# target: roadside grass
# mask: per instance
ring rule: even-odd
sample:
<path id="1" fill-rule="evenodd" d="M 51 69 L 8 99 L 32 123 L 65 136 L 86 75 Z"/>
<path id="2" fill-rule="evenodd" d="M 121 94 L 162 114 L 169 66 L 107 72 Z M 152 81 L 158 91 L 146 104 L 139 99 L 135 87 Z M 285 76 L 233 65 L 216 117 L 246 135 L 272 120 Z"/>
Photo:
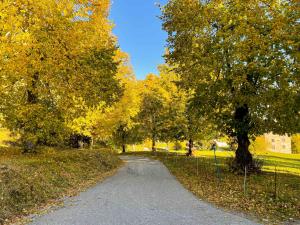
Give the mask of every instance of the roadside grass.
<path id="1" fill-rule="evenodd" d="M 72 196 L 106 177 L 114 172 L 122 163 L 117 154 L 107 149 L 85 150 L 63 150 L 48 148 L 37 154 L 31 155 L 25 155 L 20 153 L 21 151 L 15 148 L 0 148 L 0 225 L 18 218 L 35 212 L 42 208 L 48 204 L 57 204 L 63 197 Z"/>
<path id="2" fill-rule="evenodd" d="M 263 154 L 267 167 L 275 165 L 280 162 L 284 162 L 285 172 L 278 171 L 276 173 L 265 170 L 260 174 L 253 174 L 247 177 L 246 190 L 244 194 L 244 176 L 236 175 L 229 172 L 226 163 L 228 152 L 217 152 L 217 160 L 220 173 L 220 180 L 218 177 L 215 162 L 213 157 L 213 152 L 208 151 L 196 153 L 197 157 L 187 157 L 181 154 L 158 152 L 153 154 L 148 152 L 132 152 L 126 154 L 141 155 L 156 158 L 163 162 L 171 172 L 184 186 L 201 199 L 211 203 L 226 210 L 244 213 L 250 217 L 257 218 L 264 224 L 286 224 L 300 219 L 300 179 L 298 154 L 294 158 L 287 156 L 274 154 L 270 156 Z M 295 171 L 289 169 L 294 167 Z"/>

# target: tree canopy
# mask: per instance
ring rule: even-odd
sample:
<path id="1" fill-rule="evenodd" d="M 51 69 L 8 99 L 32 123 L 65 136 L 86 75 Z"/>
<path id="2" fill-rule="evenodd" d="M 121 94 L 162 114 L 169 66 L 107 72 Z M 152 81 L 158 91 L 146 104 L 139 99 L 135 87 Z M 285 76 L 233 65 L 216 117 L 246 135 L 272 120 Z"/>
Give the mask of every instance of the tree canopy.
<path id="1" fill-rule="evenodd" d="M 248 150 L 249 144 L 249 136 L 256 135 L 272 131 L 276 133 L 289 133 L 300 132 L 299 105 L 299 6 L 296 1 L 279 1 L 275 0 L 259 1 L 226 1 L 170 0 L 166 6 L 162 8 L 163 12 L 162 19 L 164 28 L 168 33 L 168 53 L 166 57 L 168 63 L 177 67 L 176 72 L 180 75 L 182 87 L 194 90 L 193 103 L 203 115 L 217 125 L 219 129 L 231 136 L 236 137 L 239 145 L 236 154 L 236 160 L 242 167 L 251 164 L 252 158 Z"/>
<path id="2" fill-rule="evenodd" d="M 109 105 L 116 101 L 122 93 L 122 89 L 116 75 L 118 68 L 118 63 L 114 58 L 117 51 L 116 40 L 111 31 L 112 25 L 107 18 L 109 9 L 109 1 L 56 1 L 52 0 L 38 1 L 13 1 L 3 0 L 0 6 L 0 39 L 0 54 L 1 66 L 0 70 L 1 96 L 1 111 L 5 117 L 6 125 L 10 128 L 19 131 L 26 140 L 30 139 L 31 145 L 42 143 L 50 144 L 54 141 L 62 142 L 60 138 L 66 130 L 66 121 L 72 116 L 77 117 L 80 110 L 75 110 L 78 102 L 91 106 L 97 106 L 101 101 Z"/>

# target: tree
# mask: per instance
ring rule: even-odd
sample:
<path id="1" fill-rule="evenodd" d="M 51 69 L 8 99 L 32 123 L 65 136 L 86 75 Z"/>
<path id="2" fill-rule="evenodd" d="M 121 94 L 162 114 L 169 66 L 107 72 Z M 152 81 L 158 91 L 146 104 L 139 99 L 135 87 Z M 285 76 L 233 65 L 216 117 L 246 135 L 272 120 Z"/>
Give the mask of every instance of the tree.
<path id="1" fill-rule="evenodd" d="M 163 98 L 161 98 L 163 105 L 162 110 L 160 116 L 159 128 L 156 130 L 159 130 L 159 134 L 158 136 L 159 140 L 169 142 L 174 141 L 176 142 L 186 140 L 189 142 L 187 156 L 191 156 L 194 145 L 194 141 L 204 138 L 210 132 L 212 132 L 211 127 L 207 121 L 202 117 L 198 117 L 199 113 L 196 107 L 191 102 L 192 91 L 189 91 L 182 88 L 179 85 L 181 81 L 179 76 L 175 72 L 175 68 L 172 67 L 166 64 L 158 66 L 159 71 L 159 75 L 157 78 L 157 84 L 160 88 Z"/>
<path id="2" fill-rule="evenodd" d="M 120 51 L 116 58 L 122 61 L 119 65 L 118 72 L 117 76 L 118 76 L 124 89 L 124 93 L 119 102 L 116 103 L 113 113 L 115 115 L 110 117 L 116 118 L 112 137 L 114 143 L 122 147 L 122 151 L 126 153 L 126 145 L 132 143 L 141 141 L 141 137 L 139 134 L 139 126 L 137 122 L 136 123 L 136 118 L 139 112 L 141 99 L 140 94 L 140 90 L 138 86 L 138 83 L 133 73 L 130 63 L 128 55 Z"/>
<path id="3" fill-rule="evenodd" d="M 168 32 L 168 45 L 169 51 L 166 55 L 167 63 L 176 66 L 176 73 L 180 75 L 182 87 L 193 90 L 193 104 L 197 106 L 203 116 L 217 125 L 218 129 L 237 139 L 238 145 L 236 152 L 236 162 L 241 169 L 252 164 L 252 156 L 249 151 L 250 137 L 271 131 L 278 133 L 294 133 L 300 129 L 299 104 L 299 45 L 299 4 L 295 1 L 280 1 L 276 0 L 258 1 L 225 1 L 171 0 L 162 9 L 163 28 Z"/>
<path id="4" fill-rule="evenodd" d="M 168 92 L 162 87 L 160 82 L 160 78 L 150 73 L 142 84 L 144 88 L 142 93 L 142 97 L 140 111 L 138 115 L 138 119 L 142 126 L 143 132 L 145 137 L 151 139 L 152 143 L 152 151 L 156 151 L 156 141 L 161 139 L 164 124 L 165 103 L 168 96 Z"/>
<path id="5" fill-rule="evenodd" d="M 80 116 L 72 120 L 69 124 L 70 128 L 78 134 L 89 137 L 93 140 L 99 140 L 107 142 L 112 140 L 116 144 L 121 146 L 125 152 L 126 148 L 126 144 L 132 143 L 134 139 L 137 140 L 137 134 L 135 134 L 137 124 L 134 120 L 139 111 L 140 97 L 139 88 L 130 64 L 128 55 L 120 50 L 117 50 L 114 59 L 118 64 L 116 77 L 117 77 L 122 87 L 123 92 L 118 101 L 110 105 L 106 104 L 105 102 L 101 102 L 97 107 L 90 107 L 83 103 L 78 104 L 80 107 L 84 106 L 84 113 Z"/>
<path id="6" fill-rule="evenodd" d="M 162 114 L 163 118 L 162 119 L 162 123 L 160 139 L 167 142 L 174 141 L 185 140 L 184 131 L 183 127 L 186 123 L 185 114 L 185 109 L 186 101 L 187 97 L 185 91 L 178 88 L 176 84 L 179 80 L 179 78 L 172 68 L 165 64 L 158 67 L 159 71 L 159 77 L 158 75 L 159 83 L 160 87 L 164 90 L 165 94 L 164 103 L 164 111 Z"/>
<path id="7" fill-rule="evenodd" d="M 112 138 L 115 144 L 121 147 L 122 148 L 122 152 L 124 153 L 127 151 L 127 147 L 125 147 L 129 144 L 135 144 L 141 142 L 142 142 L 144 137 L 142 136 L 141 128 L 140 124 L 135 124 L 134 126 L 130 127 L 121 124 L 114 130 Z"/>
<path id="8" fill-rule="evenodd" d="M 199 138 L 205 129 L 205 124 L 203 123 L 203 119 L 198 117 L 197 110 L 193 106 L 190 101 L 191 93 L 187 90 L 181 88 L 178 84 L 180 84 L 180 77 L 175 73 L 175 69 L 167 65 L 161 65 L 159 67 L 161 86 L 168 93 L 168 97 L 166 100 L 164 117 L 163 121 L 162 134 L 161 139 L 167 141 L 176 141 L 189 140 L 187 156 L 191 156 L 194 145 L 195 139 Z"/>
<path id="9" fill-rule="evenodd" d="M 66 0 L 60 1 L 50 0 L 28 1 L 15 1 L 3 0 L 0 6 L 1 15 L 0 26 L 0 54 L 1 66 L 0 70 L 1 96 L 1 111 L 9 128 L 20 132 L 24 141 L 34 148 L 36 145 L 62 142 L 62 137 L 68 136 L 69 132 L 66 125 L 71 116 L 77 117 L 81 111 L 75 105 L 79 101 L 89 106 L 96 106 L 102 101 L 110 105 L 118 99 L 122 91 L 118 80 L 116 76 L 118 64 L 114 59 L 117 50 L 115 39 L 111 32 L 112 26 L 108 20 L 109 1 L 80 1 L 80 4 Z"/>

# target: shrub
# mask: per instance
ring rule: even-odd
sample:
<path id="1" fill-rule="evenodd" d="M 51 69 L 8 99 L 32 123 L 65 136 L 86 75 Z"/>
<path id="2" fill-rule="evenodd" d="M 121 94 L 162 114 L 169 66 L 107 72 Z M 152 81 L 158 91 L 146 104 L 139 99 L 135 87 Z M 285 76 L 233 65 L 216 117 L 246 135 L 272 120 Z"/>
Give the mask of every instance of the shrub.
<path id="1" fill-rule="evenodd" d="M 175 142 L 174 146 L 174 150 L 181 150 L 182 148 L 182 146 L 179 142 Z"/>

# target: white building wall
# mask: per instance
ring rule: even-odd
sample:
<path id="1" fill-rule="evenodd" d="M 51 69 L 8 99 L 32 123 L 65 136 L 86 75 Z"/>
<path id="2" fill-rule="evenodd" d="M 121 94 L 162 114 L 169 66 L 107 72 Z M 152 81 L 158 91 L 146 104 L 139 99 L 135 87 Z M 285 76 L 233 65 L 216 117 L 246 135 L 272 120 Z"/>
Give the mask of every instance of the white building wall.
<path id="1" fill-rule="evenodd" d="M 287 135 L 282 135 L 284 136 L 273 134 L 274 133 L 269 133 L 264 135 L 267 143 L 267 150 L 273 152 L 283 153 L 290 154 L 292 153 L 291 144 L 291 137 L 290 137 Z"/>

